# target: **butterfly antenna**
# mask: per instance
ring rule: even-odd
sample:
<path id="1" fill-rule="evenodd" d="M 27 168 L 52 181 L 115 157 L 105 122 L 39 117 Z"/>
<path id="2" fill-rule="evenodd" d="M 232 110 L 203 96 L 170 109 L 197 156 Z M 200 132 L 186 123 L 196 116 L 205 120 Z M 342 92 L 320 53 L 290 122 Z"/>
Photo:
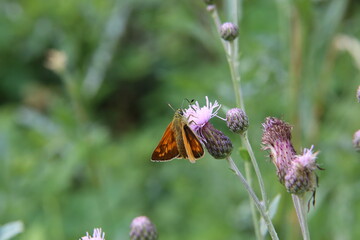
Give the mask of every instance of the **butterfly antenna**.
<path id="1" fill-rule="evenodd" d="M 170 105 L 172 104 L 168 104 L 168 105 L 175 113 L 175 109 Z"/>

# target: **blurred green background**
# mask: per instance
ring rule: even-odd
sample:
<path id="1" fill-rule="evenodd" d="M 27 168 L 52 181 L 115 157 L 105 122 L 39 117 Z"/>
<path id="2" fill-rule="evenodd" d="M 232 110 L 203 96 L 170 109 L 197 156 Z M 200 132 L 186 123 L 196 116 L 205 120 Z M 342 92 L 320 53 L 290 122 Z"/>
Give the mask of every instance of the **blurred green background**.
<path id="1" fill-rule="evenodd" d="M 225 161 L 215 160 L 208 154 L 194 165 L 183 159 L 161 164 L 149 162 L 151 154 L 173 116 L 173 112 L 168 106 L 180 107 L 184 98 L 195 99 L 204 104 L 206 95 L 227 107 L 235 107 L 234 95 L 226 59 L 216 30 L 202 1 L 121 0 L 117 1 L 90 0 L 54 1 L 32 0 L 0 0 L 0 225 L 20 219 L 24 224 L 24 232 L 13 238 L 30 240 L 54 239 L 78 239 L 96 227 L 102 227 L 106 234 L 106 239 L 128 239 L 129 225 L 133 218 L 145 214 L 156 224 L 161 240 L 200 239 L 214 240 L 225 239 L 254 239 L 248 196 Z M 274 167 L 261 149 L 261 123 L 266 116 L 276 116 L 294 125 L 293 139 L 297 151 L 314 144 L 316 150 L 320 150 L 318 162 L 326 170 L 318 173 L 320 180 L 316 205 L 309 213 L 310 232 L 313 239 L 360 239 L 360 156 L 352 146 L 352 135 L 360 126 L 360 106 L 355 97 L 356 89 L 360 82 L 360 2 L 356 0 L 254 1 L 239 1 L 241 8 L 240 30 L 241 72 L 246 110 L 250 120 L 249 136 L 263 174 L 268 195 L 271 199 L 281 193 L 280 205 L 273 221 L 281 239 L 301 239 L 301 234 L 290 196 L 277 179 Z M 244 171 L 237 149 L 240 145 L 238 137 L 228 131 L 222 121 L 214 119 L 212 123 L 232 139 L 235 147 L 233 157 Z M 223 21 L 229 21 L 230 1 L 217 2 Z"/>

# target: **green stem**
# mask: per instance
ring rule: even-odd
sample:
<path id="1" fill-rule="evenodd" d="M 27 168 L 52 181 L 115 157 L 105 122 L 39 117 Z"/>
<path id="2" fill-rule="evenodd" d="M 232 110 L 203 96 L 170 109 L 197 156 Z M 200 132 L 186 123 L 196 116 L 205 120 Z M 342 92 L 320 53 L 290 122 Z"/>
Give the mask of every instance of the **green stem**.
<path id="1" fill-rule="evenodd" d="M 276 232 L 271 220 L 265 208 L 261 203 L 254 192 L 251 187 L 242 174 L 230 156 L 226 158 L 230 166 L 230 167 L 235 173 L 238 177 L 252 199 L 256 207 L 260 213 L 263 218 L 268 229 L 270 235 L 273 240 L 277 239 L 278 240 L 279 239 Z"/>
<path id="2" fill-rule="evenodd" d="M 250 202 L 250 206 L 252 215 L 252 219 L 254 227 L 254 229 L 256 237 L 258 240 L 262 240 L 263 238 L 260 229 L 258 218 L 256 211 L 256 208 L 253 201 L 252 200 L 251 196 L 249 194 Z M 250 187 L 252 186 L 252 177 L 251 166 L 249 162 L 245 162 L 245 173 L 247 181 Z"/>
<path id="3" fill-rule="evenodd" d="M 310 236 L 307 221 L 307 214 L 305 204 L 306 203 L 305 198 L 305 194 L 299 196 L 299 195 L 292 194 L 292 197 L 294 205 L 298 218 L 304 240 L 310 240 Z"/>
<path id="4" fill-rule="evenodd" d="M 264 184 L 260 170 L 258 165 L 253 151 L 251 145 L 247 136 L 247 132 L 245 132 L 242 136 L 244 144 L 250 156 L 251 161 L 255 171 L 259 184 L 263 201 L 266 208 L 268 209 L 268 201 L 266 193 Z"/>

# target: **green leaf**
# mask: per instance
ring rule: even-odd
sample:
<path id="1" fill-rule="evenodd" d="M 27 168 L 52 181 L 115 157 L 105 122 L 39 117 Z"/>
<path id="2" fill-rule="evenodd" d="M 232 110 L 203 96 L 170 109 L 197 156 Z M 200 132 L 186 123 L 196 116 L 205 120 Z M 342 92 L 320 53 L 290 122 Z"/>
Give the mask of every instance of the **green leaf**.
<path id="1" fill-rule="evenodd" d="M 240 147 L 239 150 L 240 155 L 243 160 L 246 161 L 250 161 L 250 156 L 247 150 L 248 149 L 246 149 L 242 147 Z"/>

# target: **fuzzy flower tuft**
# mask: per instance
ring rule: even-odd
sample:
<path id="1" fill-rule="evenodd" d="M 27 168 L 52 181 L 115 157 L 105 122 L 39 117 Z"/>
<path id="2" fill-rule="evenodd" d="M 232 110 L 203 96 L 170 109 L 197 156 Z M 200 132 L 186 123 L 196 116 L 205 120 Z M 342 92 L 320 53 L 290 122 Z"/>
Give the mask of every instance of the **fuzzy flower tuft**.
<path id="1" fill-rule="evenodd" d="M 270 150 L 270 157 L 276 168 L 279 181 L 286 186 L 287 191 L 293 194 L 300 194 L 311 191 L 314 195 L 318 184 L 317 177 L 315 173 L 315 169 L 321 169 L 316 162 L 318 152 L 313 153 L 313 146 L 309 149 L 304 149 L 303 154 L 301 155 L 296 155 L 296 153 L 291 142 L 291 131 L 292 127 L 287 123 L 276 118 L 268 117 L 263 124 L 263 134 L 262 138 L 263 150 Z"/>
<path id="2" fill-rule="evenodd" d="M 206 97 L 206 105 L 202 107 L 201 108 L 199 104 L 196 100 L 195 104 L 190 105 L 189 108 L 184 110 L 184 115 L 188 120 L 189 124 L 191 128 L 194 132 L 198 133 L 202 130 L 200 129 L 205 126 L 205 124 L 209 122 L 211 118 L 215 117 L 221 107 L 221 105 L 216 101 L 213 103 L 210 102 L 207 96 Z"/>
<path id="3" fill-rule="evenodd" d="M 86 234 L 86 236 L 82 237 L 81 240 L 105 240 L 105 233 L 103 233 L 101 228 L 95 228 L 93 232 L 93 236 L 89 235 L 88 231 Z"/>

